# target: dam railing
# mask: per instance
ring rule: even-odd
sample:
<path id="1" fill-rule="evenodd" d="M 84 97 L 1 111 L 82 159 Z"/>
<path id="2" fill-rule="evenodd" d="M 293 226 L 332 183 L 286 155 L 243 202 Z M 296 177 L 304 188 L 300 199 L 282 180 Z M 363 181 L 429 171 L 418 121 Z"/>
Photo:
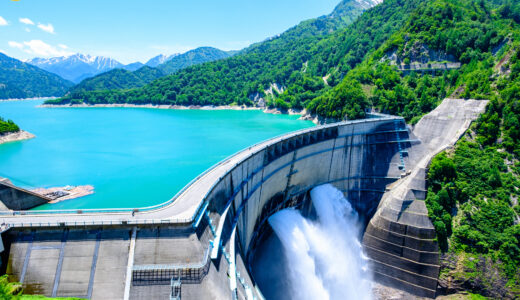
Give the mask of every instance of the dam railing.
<path id="1" fill-rule="evenodd" d="M 209 271 L 210 265 L 209 255 L 211 247 L 209 247 L 205 252 L 203 261 L 199 263 L 182 265 L 171 265 L 167 264 L 161 265 L 134 265 L 132 271 L 132 284 L 137 285 L 164 285 L 170 283 L 173 278 L 177 278 L 184 283 L 198 283 L 206 276 Z"/>
<path id="2" fill-rule="evenodd" d="M 67 215 L 106 214 L 120 214 L 129 213 L 150 212 L 164 208 L 172 204 L 180 197 L 195 183 L 202 178 L 222 165 L 226 164 L 233 157 L 245 152 L 250 151 L 251 153 L 238 162 L 227 171 L 221 178 L 225 177 L 231 170 L 242 162 L 248 160 L 260 151 L 276 145 L 284 140 L 286 140 L 309 133 L 317 132 L 328 129 L 338 127 L 342 125 L 370 123 L 383 119 L 391 120 L 403 118 L 387 115 L 378 114 L 376 115 L 369 115 L 367 119 L 346 121 L 318 126 L 300 130 L 287 134 L 283 134 L 273 138 L 259 142 L 247 148 L 241 150 L 231 155 L 215 164 L 192 180 L 186 185 L 169 200 L 159 204 L 151 206 L 139 208 L 113 208 L 91 209 L 72 209 L 50 210 L 5 211 L 0 211 L 0 216 L 6 216 L 2 221 L 12 227 L 44 227 L 67 226 L 118 225 L 139 225 L 156 224 L 181 223 L 188 224 L 193 222 L 199 215 L 204 213 L 203 208 L 207 206 L 207 197 L 219 182 L 217 179 L 208 190 L 206 194 L 202 196 L 193 215 L 188 218 L 176 218 L 156 219 L 136 218 L 105 220 L 79 221 L 80 222 L 71 221 L 59 222 L 61 221 L 49 222 L 22 222 L 10 223 L 13 221 L 12 216 L 51 215 L 56 215 L 60 214 Z M 251 152 L 252 149 L 265 143 L 265 147 Z"/>

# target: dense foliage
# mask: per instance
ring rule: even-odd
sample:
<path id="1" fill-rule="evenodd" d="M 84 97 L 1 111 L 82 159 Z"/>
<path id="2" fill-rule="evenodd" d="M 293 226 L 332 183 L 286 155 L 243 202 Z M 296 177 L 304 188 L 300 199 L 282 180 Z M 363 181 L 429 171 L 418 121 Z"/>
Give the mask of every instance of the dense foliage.
<path id="1" fill-rule="evenodd" d="M 23 98 L 58 96 L 63 96 L 67 90 L 74 84 L 56 75 L 20 61 L 0 53 L 0 99 Z"/>
<path id="2" fill-rule="evenodd" d="M 501 37 L 502 41 L 491 38 L 488 42 L 477 42 L 484 35 L 475 35 L 475 42 L 463 52 L 457 54 L 461 60 L 470 57 L 470 62 L 459 71 L 457 82 L 459 87 L 455 92 L 464 97 L 482 98 L 491 99 L 486 111 L 478 120 L 469 133 L 456 145 L 455 150 L 439 154 L 431 163 L 429 174 L 429 191 L 426 203 L 432 220 L 437 232 L 437 238 L 443 252 L 447 252 L 459 256 L 466 266 L 466 274 L 454 274 L 461 277 L 484 277 L 478 267 L 479 263 L 472 263 L 465 258 L 469 256 L 476 262 L 486 265 L 490 262 L 509 280 L 505 285 L 504 294 L 488 294 L 494 297 L 518 297 L 520 292 L 520 207 L 517 200 L 520 195 L 520 165 L 519 161 L 520 149 L 520 108 L 520 57 L 518 15 L 520 4 L 507 1 L 475 1 L 473 5 L 482 13 L 475 16 L 466 11 L 470 17 L 490 21 L 484 23 L 487 32 L 496 32 L 490 36 Z M 494 289 L 493 282 L 483 282 L 482 294 Z M 464 42 L 464 37 L 458 37 Z"/>
<path id="3" fill-rule="evenodd" d="M 491 95 L 491 82 L 489 76 L 493 69 L 495 52 L 504 44 L 511 32 L 516 26 L 496 12 L 497 4 L 487 1 L 475 1 L 471 0 L 457 1 L 441 0 L 443 1 L 431 1 L 415 9 L 403 26 L 388 38 L 380 48 L 346 74 L 342 81 L 358 82 L 363 85 L 370 105 L 383 112 L 401 115 L 413 123 L 421 116 L 435 108 L 442 99 L 451 94 L 458 88 L 462 88 L 461 97 L 484 99 Z M 449 61 L 462 62 L 460 70 L 440 71 L 420 75 L 414 72 L 404 74 L 391 64 L 430 63 L 437 61 Z M 338 102 L 334 90 L 342 89 L 342 85 L 337 85 L 333 90 L 314 100 L 319 108 L 325 102 Z M 346 103 L 347 107 L 354 105 Z"/>
<path id="4" fill-rule="evenodd" d="M 16 132 L 18 132 L 20 129 L 12 120 L 8 120 L 6 121 L 0 117 L 0 135 L 7 133 Z"/>

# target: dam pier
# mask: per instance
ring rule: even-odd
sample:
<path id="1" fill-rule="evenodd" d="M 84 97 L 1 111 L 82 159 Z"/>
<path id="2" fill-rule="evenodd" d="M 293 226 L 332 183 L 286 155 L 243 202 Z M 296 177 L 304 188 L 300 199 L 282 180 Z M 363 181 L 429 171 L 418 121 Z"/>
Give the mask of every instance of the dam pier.
<path id="1" fill-rule="evenodd" d="M 428 165 L 434 155 L 455 144 L 487 105 L 486 101 L 447 99 L 413 126 L 407 125 L 403 118 L 385 115 L 372 115 L 367 119 L 336 123 L 290 133 L 252 146 L 226 159 L 197 177 L 169 201 L 152 207 L 139 208 L 39 211 L 27 210 L 28 206 L 43 200 L 9 184 L 1 184 L 0 199 L 6 208 L 0 212 L 0 219 L 4 226 L 2 234 L 2 271 L 23 283 L 26 292 L 50 296 L 101 299 L 231 299 L 263 299 L 251 273 L 251 261 L 259 245 L 272 231 L 267 222 L 268 217 L 286 207 L 296 207 L 302 210 L 309 210 L 309 192 L 313 187 L 328 183 L 341 190 L 366 224 L 362 243 L 376 281 L 424 297 L 435 298 L 439 271 L 439 252 L 434 229 L 425 206 Z"/>

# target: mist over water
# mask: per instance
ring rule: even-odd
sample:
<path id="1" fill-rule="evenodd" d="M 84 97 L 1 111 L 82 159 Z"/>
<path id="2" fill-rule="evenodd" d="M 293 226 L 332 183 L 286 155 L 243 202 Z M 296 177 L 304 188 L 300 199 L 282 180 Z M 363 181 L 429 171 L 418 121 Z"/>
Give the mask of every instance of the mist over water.
<path id="1" fill-rule="evenodd" d="M 288 293 L 292 299 L 372 299 L 370 276 L 367 266 L 368 262 L 363 252 L 359 239 L 361 235 L 362 226 L 357 213 L 339 190 L 330 185 L 323 185 L 312 189 L 311 194 L 312 202 L 315 208 L 317 216 L 316 220 L 309 220 L 302 216 L 300 212 L 294 209 L 285 209 L 275 214 L 269 218 L 269 223 L 283 246 L 283 253 L 287 266 L 286 270 L 289 289 Z"/>

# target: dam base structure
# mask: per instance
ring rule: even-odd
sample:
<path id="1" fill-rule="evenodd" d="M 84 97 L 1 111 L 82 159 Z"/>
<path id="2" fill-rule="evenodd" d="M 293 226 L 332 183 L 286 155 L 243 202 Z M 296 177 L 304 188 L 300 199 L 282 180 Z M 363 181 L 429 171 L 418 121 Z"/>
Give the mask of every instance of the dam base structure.
<path id="1" fill-rule="evenodd" d="M 263 299 L 251 275 L 251 261 L 259 244 L 272 232 L 266 219 L 281 209 L 294 206 L 303 211 L 310 211 L 309 191 L 316 186 L 328 183 L 341 190 L 366 224 L 362 243 L 376 281 L 425 297 L 435 297 L 439 267 L 439 253 L 434 230 L 424 203 L 427 189 L 426 177 L 428 165 L 433 156 L 456 142 L 486 106 L 486 101 L 445 99 L 442 104 L 413 127 L 408 126 L 402 118 L 384 115 L 373 115 L 367 119 L 330 124 L 292 133 L 257 144 L 230 157 L 199 176 L 168 202 L 153 207 L 124 209 L 45 211 L 3 211 L 0 218 L 9 229 L 1 233 L 5 249 L 2 255 L 3 271 L 22 283 L 26 291 L 51 296 L 103 299 Z"/>

